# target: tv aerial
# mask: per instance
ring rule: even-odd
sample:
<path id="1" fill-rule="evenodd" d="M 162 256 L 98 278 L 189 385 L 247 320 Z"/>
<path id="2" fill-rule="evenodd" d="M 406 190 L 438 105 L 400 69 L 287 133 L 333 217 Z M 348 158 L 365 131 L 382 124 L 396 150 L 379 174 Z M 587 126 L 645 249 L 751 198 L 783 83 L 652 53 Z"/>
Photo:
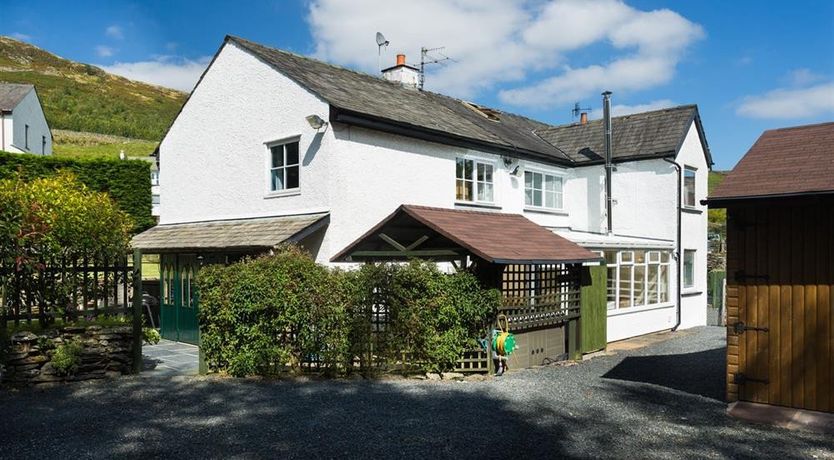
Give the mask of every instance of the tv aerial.
<path id="1" fill-rule="evenodd" d="M 390 43 L 381 32 L 376 32 L 376 42 L 378 46 L 378 70 L 382 71 L 381 70 L 381 50 L 383 47 L 387 47 Z"/>
<path id="2" fill-rule="evenodd" d="M 445 65 L 444 62 L 449 61 L 456 62 L 455 60 L 443 54 L 444 47 L 431 48 L 421 47 L 421 57 L 419 73 L 419 80 L 418 87 L 421 91 L 424 85 L 425 77 L 425 65 L 436 64 Z"/>
<path id="3" fill-rule="evenodd" d="M 573 109 L 571 110 L 572 118 L 576 118 L 580 116 L 581 113 L 585 112 L 585 113 L 589 112 L 593 109 L 591 108 L 581 108 L 580 103 L 576 102 Z"/>

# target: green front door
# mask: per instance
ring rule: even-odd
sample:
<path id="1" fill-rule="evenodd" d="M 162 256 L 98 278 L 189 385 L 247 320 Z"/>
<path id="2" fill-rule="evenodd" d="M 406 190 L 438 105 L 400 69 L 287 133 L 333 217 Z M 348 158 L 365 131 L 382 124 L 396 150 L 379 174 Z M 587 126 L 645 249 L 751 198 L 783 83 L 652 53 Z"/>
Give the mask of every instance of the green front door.
<path id="1" fill-rule="evenodd" d="M 199 330 L 197 317 L 198 309 L 198 299 L 196 288 L 193 283 L 199 265 L 195 255 L 174 254 L 170 255 L 162 255 L 160 262 L 161 266 L 161 276 L 160 323 L 161 335 L 167 339 L 195 344 L 199 344 Z"/>

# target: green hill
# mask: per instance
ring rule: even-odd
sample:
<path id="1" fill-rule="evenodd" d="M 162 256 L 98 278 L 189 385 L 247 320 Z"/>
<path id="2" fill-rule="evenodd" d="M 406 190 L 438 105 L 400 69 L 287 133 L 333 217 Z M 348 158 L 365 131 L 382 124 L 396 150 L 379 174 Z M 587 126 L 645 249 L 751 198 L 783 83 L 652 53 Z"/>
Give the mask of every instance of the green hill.
<path id="1" fill-rule="evenodd" d="M 6 37 L 0 36 L 0 82 L 30 83 L 35 85 L 51 128 L 97 133 L 158 141 L 182 105 L 187 95 L 179 91 L 134 81 L 110 74 L 97 67 L 64 59 L 32 45 Z"/>

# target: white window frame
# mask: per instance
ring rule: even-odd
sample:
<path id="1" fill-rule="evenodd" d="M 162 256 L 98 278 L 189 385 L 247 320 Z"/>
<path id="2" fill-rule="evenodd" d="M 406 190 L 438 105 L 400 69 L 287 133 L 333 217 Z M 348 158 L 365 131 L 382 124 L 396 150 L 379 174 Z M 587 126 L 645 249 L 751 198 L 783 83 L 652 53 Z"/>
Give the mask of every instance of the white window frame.
<path id="1" fill-rule="evenodd" d="M 297 195 L 301 193 L 303 152 L 301 148 L 300 135 L 294 135 L 266 142 L 264 144 L 266 148 L 265 157 L 265 189 L 266 187 L 265 197 L 267 198 Z M 272 160 L 272 148 L 280 146 L 284 146 L 293 143 L 299 143 L 298 154 L 298 183 L 297 187 L 277 190 L 272 190 L 272 173 L 273 169 Z M 284 165 L 278 168 L 286 170 L 288 166 L 293 166 L 286 164 L 286 149 L 284 149 Z M 286 182 L 286 173 L 284 179 Z"/>
<path id="2" fill-rule="evenodd" d="M 695 208 L 697 205 L 697 174 L 698 168 L 692 166 L 684 165 L 683 172 L 683 180 L 681 185 L 683 188 L 682 192 L 683 196 L 683 206 L 686 208 Z M 690 203 L 688 200 L 689 195 L 687 192 L 687 173 L 692 173 L 692 191 L 693 201 Z"/>
<path id="3" fill-rule="evenodd" d="M 612 264 L 607 262 L 607 269 L 613 269 L 614 276 L 613 285 L 614 289 L 613 300 L 609 299 L 608 285 L 606 288 L 606 301 L 609 314 L 613 314 L 637 311 L 644 309 L 649 309 L 670 304 L 671 300 L 671 251 L 667 249 L 627 249 L 623 250 L 602 248 L 596 252 L 604 257 L 605 252 L 616 252 L 616 257 Z M 643 267 L 643 278 L 642 282 L 643 288 L 642 300 L 635 302 L 635 273 L 638 266 Z M 650 302 L 651 296 L 649 289 L 649 273 L 652 265 L 657 266 L 655 288 L 657 292 L 656 302 Z M 629 305 L 620 307 L 621 282 L 627 282 L 630 288 Z M 621 280 L 621 268 L 626 266 L 631 267 L 629 280 Z M 642 263 L 637 262 L 634 251 L 645 251 Z M 661 282 L 662 267 L 666 267 L 666 276 L 665 283 Z M 660 286 L 666 286 L 665 300 Z"/>
<path id="4" fill-rule="evenodd" d="M 683 289 L 691 289 L 695 288 L 695 278 L 697 259 L 697 249 L 684 249 L 684 256 L 683 254 L 681 281 Z M 691 282 L 687 284 L 686 275 L 687 271 L 686 267 L 687 263 L 687 257 L 688 253 L 692 255 L 691 263 L 692 271 L 691 269 L 692 277 Z"/>
<path id="5" fill-rule="evenodd" d="M 151 171 L 150 175 L 151 185 L 154 186 L 158 186 L 159 184 L 159 171 Z"/>
<path id="6" fill-rule="evenodd" d="M 483 205 L 494 206 L 497 202 L 497 193 L 496 175 L 497 169 L 496 162 L 482 158 L 465 155 L 455 157 L 454 188 L 455 203 L 465 205 L 479 204 Z M 457 184 L 459 179 L 457 173 L 457 165 L 458 161 L 472 161 L 472 173 L 470 178 L 461 179 L 472 184 L 472 200 L 458 198 L 457 193 Z M 478 199 L 481 184 L 489 182 L 483 181 L 478 181 L 478 165 L 489 166 L 492 170 L 492 200 L 487 201 Z"/>
<path id="7" fill-rule="evenodd" d="M 565 201 L 565 195 L 564 191 L 565 181 L 565 175 L 562 173 L 548 170 L 544 170 L 532 167 L 524 168 L 524 174 L 522 175 L 523 185 L 523 192 L 524 208 L 534 210 L 557 211 L 561 212 L 564 211 Z M 542 194 L 541 198 L 542 206 L 527 203 L 527 185 L 526 177 L 527 173 L 541 175 L 541 179 L 542 189 L 537 189 L 533 188 L 532 190 L 537 190 Z M 556 193 L 559 199 L 559 206 L 550 207 L 546 206 L 546 191 L 545 187 L 546 181 L 546 176 L 550 176 L 558 180 L 560 185 L 559 189 Z"/>

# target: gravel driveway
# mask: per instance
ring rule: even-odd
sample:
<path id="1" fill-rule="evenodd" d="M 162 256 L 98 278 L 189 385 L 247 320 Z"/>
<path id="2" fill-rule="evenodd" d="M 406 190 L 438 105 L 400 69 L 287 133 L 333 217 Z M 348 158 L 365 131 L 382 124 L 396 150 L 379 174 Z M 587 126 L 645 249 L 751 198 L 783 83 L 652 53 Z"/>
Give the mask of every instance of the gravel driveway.
<path id="1" fill-rule="evenodd" d="M 375 457 L 516 457 L 701 458 L 834 458 L 834 440 L 823 435 L 750 424 L 727 418 L 723 401 L 724 329 L 706 327 L 675 334 L 673 339 L 638 350 L 601 357 L 573 366 L 523 370 L 483 382 L 380 381 L 278 382 L 208 378 L 130 378 L 0 395 L 0 456 L 8 458 L 111 457 L 117 456 L 198 458 Z"/>

